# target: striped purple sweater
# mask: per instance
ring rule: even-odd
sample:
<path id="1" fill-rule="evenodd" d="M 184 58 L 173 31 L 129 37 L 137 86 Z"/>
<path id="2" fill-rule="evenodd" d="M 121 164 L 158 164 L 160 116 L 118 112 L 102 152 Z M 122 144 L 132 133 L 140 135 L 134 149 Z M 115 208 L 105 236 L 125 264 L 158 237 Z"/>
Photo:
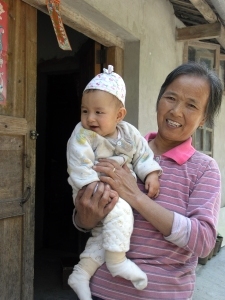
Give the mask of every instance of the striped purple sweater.
<path id="1" fill-rule="evenodd" d="M 136 211 L 134 211 L 134 230 L 132 235 L 130 249 L 126 256 L 134 261 L 148 276 L 148 287 L 142 291 L 136 290 L 133 286 L 131 282 L 119 277 L 112 277 L 106 268 L 105 264 L 98 269 L 91 281 L 91 286 L 92 294 L 105 300 L 162 299 L 172 300 L 177 299 L 192 299 L 195 281 L 195 271 L 198 257 L 206 257 L 214 246 L 216 237 L 216 228 L 220 206 L 220 194 L 221 188 L 220 173 L 216 162 L 210 157 L 194 150 L 190 139 L 181 145 L 171 150 L 159 157 L 155 157 L 159 163 L 163 170 L 160 180 L 160 194 L 155 201 L 165 208 L 178 213 L 190 219 L 191 223 L 191 229 L 189 241 L 185 247 L 181 248 L 170 242 L 164 239 L 163 235 L 158 231 Z M 140 190 L 144 191 L 144 185 L 139 183 Z M 149 139 L 154 138 L 154 133 L 146 137 Z"/>

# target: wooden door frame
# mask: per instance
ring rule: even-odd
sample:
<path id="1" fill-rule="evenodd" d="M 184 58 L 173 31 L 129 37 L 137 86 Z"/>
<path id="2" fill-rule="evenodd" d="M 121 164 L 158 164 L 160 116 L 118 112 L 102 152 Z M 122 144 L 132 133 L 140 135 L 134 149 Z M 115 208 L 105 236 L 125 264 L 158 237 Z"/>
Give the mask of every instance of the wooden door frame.
<path id="1" fill-rule="evenodd" d="M 28 202 L 23 206 L 24 212 L 23 232 L 24 234 L 23 261 L 22 291 L 22 299 L 31 300 L 33 293 L 34 267 L 34 238 L 35 216 L 35 186 L 36 154 L 36 141 L 30 138 L 30 130 L 36 130 L 36 78 L 37 74 L 36 70 L 37 54 L 37 10 L 27 4 L 25 7 L 26 11 L 26 19 L 24 20 L 26 23 L 25 29 L 26 39 L 25 59 L 26 63 L 25 74 L 25 118 L 28 124 L 27 133 L 25 137 L 24 170 L 24 191 L 29 185 L 31 188 L 31 196 Z"/>
<path id="2" fill-rule="evenodd" d="M 115 46 L 124 49 L 125 45 L 124 40 L 117 35 L 113 34 L 113 33 L 108 31 L 102 27 L 91 21 L 74 8 L 68 5 L 66 0 L 62 0 L 60 4 L 61 18 L 62 16 L 63 23 L 101 44 L 107 47 L 111 47 Z M 21 0 L 41 11 L 44 13 L 49 14 L 46 6 L 46 0 Z"/>
<path id="3" fill-rule="evenodd" d="M 0 133 L 2 136 L 2 149 L 15 151 L 11 154 L 16 158 L 16 165 L 10 164 L 10 160 L 6 157 L 6 164 L 8 161 L 9 174 L 13 174 L 11 178 L 6 176 L 6 193 L 1 194 L 1 241 L 3 257 L 1 261 L 3 270 L 0 284 L 1 296 L 5 299 L 18 299 L 29 300 L 33 298 L 34 258 L 34 212 L 35 178 L 35 140 L 30 140 L 30 130 L 35 130 L 36 118 L 36 45 L 37 38 L 36 19 L 36 9 L 20 1 L 13 1 L 9 0 L 7 3 L 9 8 L 9 23 L 8 70 L 7 103 L 1 110 L 0 121 Z M 14 175 L 18 182 L 12 179 Z M 31 193 L 24 193 L 31 190 Z M 13 144 L 13 140 L 18 141 Z M 29 196 L 24 198 L 24 195 Z"/>
<path id="4" fill-rule="evenodd" d="M 117 36 L 103 28 L 92 22 L 74 9 L 66 5 L 66 1 L 62 1 L 60 5 L 61 16 L 64 24 L 68 26 L 94 40 L 103 46 L 107 47 L 107 53 L 106 64 L 113 64 L 115 72 L 123 76 L 124 70 L 124 53 L 125 43 L 123 39 Z M 46 6 L 46 0 L 21 0 L 41 11 L 46 14 L 49 14 Z"/>
<path id="5" fill-rule="evenodd" d="M 37 61 L 37 55 L 36 51 L 37 45 L 37 9 L 48 14 L 45 0 L 21 0 L 30 5 L 26 5 L 27 14 L 26 23 L 26 38 L 27 42 L 26 47 L 26 96 L 25 103 L 26 111 L 25 116 L 28 122 L 28 133 L 32 130 L 36 130 L 36 81 L 37 73 L 36 69 Z M 124 44 L 122 40 L 101 28 L 95 26 L 87 20 L 79 16 L 79 24 L 74 21 L 74 15 L 68 10 L 63 8 L 63 20 L 65 24 L 72 28 L 93 39 L 107 48 L 106 64 L 113 64 L 115 72 L 123 76 L 123 60 Z M 33 293 L 34 265 L 34 234 L 35 218 L 34 214 L 35 210 L 35 190 L 33 187 L 30 202 L 25 208 L 24 231 L 24 237 L 25 239 L 23 253 L 23 267 L 26 272 L 24 272 L 22 293 L 23 293 L 22 299 L 30 300 Z M 25 168 L 24 183 L 24 187 L 30 185 L 35 186 L 35 166 L 36 144 L 34 140 L 31 140 L 29 136 L 26 136 L 25 143 L 27 163 L 32 162 L 31 168 Z M 98 73 L 103 70 L 97 69 L 99 70 L 94 70 Z M 33 64 L 35 60 L 36 62 L 35 67 Z M 29 152 L 28 152 L 30 148 L 33 149 Z"/>

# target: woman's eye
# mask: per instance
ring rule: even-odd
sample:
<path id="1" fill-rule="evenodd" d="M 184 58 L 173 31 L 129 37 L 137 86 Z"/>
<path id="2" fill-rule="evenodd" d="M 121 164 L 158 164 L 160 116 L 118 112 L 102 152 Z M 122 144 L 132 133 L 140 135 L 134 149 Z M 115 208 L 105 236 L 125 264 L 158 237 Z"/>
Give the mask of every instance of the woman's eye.
<path id="1" fill-rule="evenodd" d="M 189 104 L 189 108 L 190 107 L 195 109 L 197 107 L 193 104 Z"/>
<path id="2" fill-rule="evenodd" d="M 174 101 L 176 99 L 174 97 L 170 96 L 166 97 L 170 100 Z"/>

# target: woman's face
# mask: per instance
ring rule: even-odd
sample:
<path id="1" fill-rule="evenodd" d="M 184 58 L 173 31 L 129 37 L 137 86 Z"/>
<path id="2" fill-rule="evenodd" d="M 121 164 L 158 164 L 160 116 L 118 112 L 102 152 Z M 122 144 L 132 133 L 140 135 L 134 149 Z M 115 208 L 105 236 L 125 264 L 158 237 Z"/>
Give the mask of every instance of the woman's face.
<path id="1" fill-rule="evenodd" d="M 204 119 L 210 91 L 209 83 L 205 79 L 197 77 L 197 76 L 181 75 L 174 80 L 166 89 L 158 103 L 157 115 L 158 127 L 158 133 L 163 140 L 171 143 L 179 144 L 188 139 L 195 131 L 198 127 L 203 125 L 205 120 Z"/>

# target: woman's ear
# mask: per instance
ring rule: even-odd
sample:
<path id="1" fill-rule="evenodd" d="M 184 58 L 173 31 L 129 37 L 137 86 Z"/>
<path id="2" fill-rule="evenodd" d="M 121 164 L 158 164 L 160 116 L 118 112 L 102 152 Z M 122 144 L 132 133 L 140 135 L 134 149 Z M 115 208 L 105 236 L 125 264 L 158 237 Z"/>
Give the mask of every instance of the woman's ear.
<path id="1" fill-rule="evenodd" d="M 206 121 L 206 117 L 204 117 L 201 122 L 200 121 L 199 127 L 203 127 L 203 125 L 204 125 Z"/>
<path id="2" fill-rule="evenodd" d="M 123 120 L 126 115 L 127 112 L 125 107 L 121 107 L 121 109 L 120 107 L 117 113 L 117 122 L 119 122 Z"/>

